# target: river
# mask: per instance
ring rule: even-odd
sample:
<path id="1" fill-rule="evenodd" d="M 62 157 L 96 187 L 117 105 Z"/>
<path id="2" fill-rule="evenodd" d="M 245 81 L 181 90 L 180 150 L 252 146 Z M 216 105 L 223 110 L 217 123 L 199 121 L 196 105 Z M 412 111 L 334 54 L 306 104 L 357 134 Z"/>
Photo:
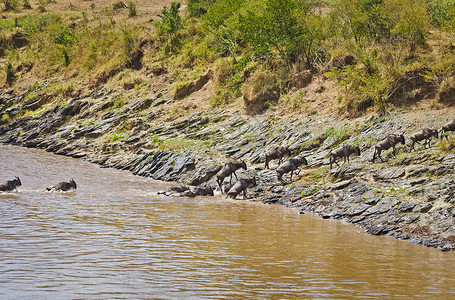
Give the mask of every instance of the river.
<path id="1" fill-rule="evenodd" d="M 340 221 L 327 220 L 280 206 L 266 205 L 240 200 L 228 200 L 221 196 L 194 198 L 175 198 L 156 195 L 158 190 L 167 189 L 171 184 L 132 175 L 128 172 L 104 168 L 79 160 L 51 154 L 41 150 L 0 145 L 0 180 L 5 181 L 19 176 L 22 182 L 17 192 L 0 193 L 0 299 L 274 299 L 344 299 L 361 298 L 386 299 L 446 299 L 455 298 L 455 253 L 439 251 L 392 238 L 366 235 L 360 228 Z M 79 186 L 75 192 L 44 192 L 45 187 L 73 178 Z"/>

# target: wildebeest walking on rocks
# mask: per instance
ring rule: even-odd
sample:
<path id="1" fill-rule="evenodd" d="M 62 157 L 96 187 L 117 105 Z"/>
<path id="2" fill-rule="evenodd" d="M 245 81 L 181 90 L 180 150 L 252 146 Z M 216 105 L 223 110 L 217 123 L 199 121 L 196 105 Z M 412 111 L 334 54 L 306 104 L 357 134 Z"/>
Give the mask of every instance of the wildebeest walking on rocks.
<path id="1" fill-rule="evenodd" d="M 377 154 L 381 161 L 383 162 L 383 160 L 381 156 L 380 157 L 381 152 L 388 149 L 392 147 L 393 149 L 393 154 L 396 155 L 396 151 L 395 146 L 396 144 L 400 143 L 405 146 L 405 139 L 403 134 L 397 135 L 399 134 L 389 134 L 388 136 L 381 141 L 375 145 L 375 148 L 373 157 L 372 162 L 374 162 Z"/>
<path id="2" fill-rule="evenodd" d="M 237 176 L 235 172 L 239 169 L 242 168 L 247 171 L 247 167 L 246 164 L 243 160 L 242 162 L 230 162 L 226 163 L 224 167 L 216 174 L 216 180 L 220 188 L 222 193 L 223 193 L 222 185 L 225 178 L 229 176 L 230 176 L 230 184 L 232 181 L 232 175 L 233 173 L 235 177 L 237 180 Z"/>
<path id="3" fill-rule="evenodd" d="M 15 176 L 15 179 L 7 181 L 6 183 L 0 184 L 0 191 L 9 191 L 16 190 L 17 192 L 17 186 L 21 186 L 21 182 L 19 178 L 20 177 Z"/>
<path id="4" fill-rule="evenodd" d="M 282 175 L 286 173 L 291 172 L 291 176 L 290 179 L 292 182 L 292 176 L 294 171 L 298 170 L 299 168 L 302 164 L 307 165 L 309 164 L 305 158 L 306 157 L 300 157 L 296 158 L 293 158 L 288 160 L 281 165 L 276 169 L 278 180 L 282 181 Z"/>
<path id="5" fill-rule="evenodd" d="M 45 189 L 48 191 L 67 191 L 73 189 L 77 189 L 77 187 L 76 182 L 72 179 L 68 182 L 61 182 L 55 185 L 50 186 Z"/>
<path id="6" fill-rule="evenodd" d="M 279 159 L 279 165 L 281 165 L 282 160 L 285 155 L 286 155 L 289 157 L 291 156 L 291 152 L 288 147 L 277 147 L 275 148 L 270 150 L 265 153 L 265 168 L 269 169 L 269 162 L 274 159 Z"/>
<path id="7" fill-rule="evenodd" d="M 349 164 L 349 157 L 350 155 L 356 153 L 354 154 L 360 155 L 360 147 L 358 146 L 353 146 L 345 144 L 343 144 L 343 145 L 335 149 L 330 152 L 330 170 L 332 167 L 332 162 L 333 162 L 339 166 L 337 162 L 338 157 L 339 158 L 344 158 L 344 163 L 348 162 Z"/>
<path id="8" fill-rule="evenodd" d="M 450 122 L 449 122 L 442 126 L 441 133 L 441 138 L 447 137 L 445 138 L 448 140 L 447 134 L 444 134 L 450 131 L 455 131 L 455 119 Z"/>
<path id="9" fill-rule="evenodd" d="M 227 193 L 226 197 L 231 197 L 229 198 L 235 199 L 236 198 L 238 194 L 243 193 L 243 199 L 246 199 L 246 192 L 247 188 L 251 186 L 251 187 L 256 186 L 256 178 L 254 177 L 252 178 L 242 178 L 235 183 L 229 190 Z"/>
<path id="10" fill-rule="evenodd" d="M 411 142 L 412 140 L 411 149 L 415 150 L 414 149 L 414 145 L 415 143 L 420 144 L 417 142 L 424 140 L 425 140 L 424 145 L 428 144 L 429 149 L 431 146 L 431 138 L 434 137 L 438 140 L 438 130 L 434 129 L 425 128 L 415 133 L 410 136 Z"/>

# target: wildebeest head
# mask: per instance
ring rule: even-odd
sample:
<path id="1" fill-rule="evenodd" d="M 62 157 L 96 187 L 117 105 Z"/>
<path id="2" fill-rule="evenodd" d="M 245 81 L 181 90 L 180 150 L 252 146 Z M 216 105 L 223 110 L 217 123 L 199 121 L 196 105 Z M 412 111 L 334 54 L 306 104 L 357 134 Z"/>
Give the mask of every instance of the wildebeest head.
<path id="1" fill-rule="evenodd" d="M 439 138 L 438 130 L 436 129 L 430 129 L 430 136 L 434 136 L 436 139 Z"/>
<path id="2" fill-rule="evenodd" d="M 355 148 L 357 155 L 361 156 L 360 155 L 361 153 L 360 148 L 361 147 L 357 146 Z"/>
<path id="3" fill-rule="evenodd" d="M 75 179 L 71 179 L 70 181 L 70 185 L 71 183 L 73 187 L 75 189 L 77 189 L 77 186 L 75 181 L 73 180 Z"/>
<path id="4" fill-rule="evenodd" d="M 15 185 L 16 186 L 21 186 L 21 182 L 19 178 L 20 177 L 15 176 L 15 180 L 14 178 L 13 182 Z"/>
<path id="5" fill-rule="evenodd" d="M 244 170 L 247 170 L 247 166 L 245 162 L 246 161 L 242 161 L 241 166 Z"/>
<path id="6" fill-rule="evenodd" d="M 298 159 L 300 160 L 301 164 L 308 165 L 308 163 L 305 157 L 299 157 Z"/>
<path id="7" fill-rule="evenodd" d="M 405 139 L 404 134 L 402 134 L 398 137 L 400 137 L 400 142 L 403 144 L 401 145 L 405 145 Z"/>

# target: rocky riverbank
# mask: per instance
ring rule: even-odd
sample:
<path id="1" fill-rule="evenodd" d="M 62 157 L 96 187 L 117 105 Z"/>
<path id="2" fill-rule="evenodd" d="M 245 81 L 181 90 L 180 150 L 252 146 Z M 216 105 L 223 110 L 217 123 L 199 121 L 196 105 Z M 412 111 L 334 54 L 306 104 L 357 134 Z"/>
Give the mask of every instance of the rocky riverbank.
<path id="1" fill-rule="evenodd" d="M 207 184 L 216 189 L 215 173 L 229 160 L 245 160 L 249 169 L 237 171 L 239 176 L 256 176 L 258 185 L 248 192 L 252 201 L 289 206 L 303 212 L 311 212 L 326 218 L 340 219 L 359 225 L 371 234 L 391 236 L 444 250 L 452 250 L 455 246 L 455 157 L 451 142 L 433 141 L 432 149 L 425 149 L 418 144 L 413 152 L 409 146 L 398 146 L 398 156 L 393 156 L 390 150 L 382 154 L 388 161 L 371 163 L 374 144 L 390 133 L 404 133 L 406 137 L 424 127 L 438 128 L 454 118 L 454 110 L 427 111 L 368 116 L 352 120 L 345 120 L 332 116 L 317 117 L 279 116 L 270 111 L 255 117 L 242 115 L 239 111 L 216 109 L 201 111 L 173 120 L 160 119 L 161 110 L 170 99 L 161 92 L 150 98 L 118 105 L 114 96 L 110 92 L 101 90 L 73 99 L 66 105 L 58 105 L 51 97 L 39 96 L 27 101 L 24 96 L 6 92 L 0 95 L 0 142 L 28 147 L 35 147 L 59 154 L 83 159 L 103 166 L 127 170 L 141 176 L 193 185 Z M 277 161 L 270 162 L 271 169 L 264 169 L 265 151 L 280 145 L 289 146 L 295 155 L 304 155 L 309 163 L 291 183 L 285 174 L 285 182 L 278 181 L 275 170 Z M 361 156 L 351 156 L 351 162 L 329 169 L 328 152 L 342 143 L 361 146 Z"/>

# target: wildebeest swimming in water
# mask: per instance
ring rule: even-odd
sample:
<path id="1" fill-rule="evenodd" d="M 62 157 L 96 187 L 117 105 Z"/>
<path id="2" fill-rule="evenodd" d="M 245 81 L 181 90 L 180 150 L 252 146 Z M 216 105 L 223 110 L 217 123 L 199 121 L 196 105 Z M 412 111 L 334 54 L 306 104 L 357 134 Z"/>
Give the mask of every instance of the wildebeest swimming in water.
<path id="1" fill-rule="evenodd" d="M 72 179 L 68 182 L 61 182 L 57 184 L 50 186 L 45 189 L 48 191 L 67 191 L 73 189 L 77 189 L 77 187 L 76 182 Z"/>
<path id="2" fill-rule="evenodd" d="M 228 197 L 235 199 L 236 198 L 238 194 L 243 193 L 243 199 L 246 199 L 246 191 L 248 187 L 252 186 L 256 186 L 256 178 L 254 177 L 252 178 L 242 178 L 235 183 L 229 190 L 226 195 L 226 199 Z"/>
<path id="3" fill-rule="evenodd" d="M 277 164 L 281 165 L 282 160 L 285 155 L 286 155 L 289 157 L 291 156 L 291 152 L 288 147 L 277 147 L 273 149 L 266 152 L 265 155 L 265 168 L 268 169 L 269 167 L 269 162 L 273 159 L 279 159 L 279 163 Z"/>
<path id="4" fill-rule="evenodd" d="M 15 176 L 15 179 L 7 181 L 6 183 L 0 184 L 0 191 L 9 191 L 16 190 L 17 192 L 17 186 L 21 186 L 21 182 L 19 178 L 20 177 Z"/>
<path id="5" fill-rule="evenodd" d="M 410 138 L 412 142 L 411 147 L 414 151 L 414 144 L 419 142 L 420 141 L 425 140 L 424 144 L 424 148 L 425 148 L 427 143 L 429 148 L 431 147 L 430 141 L 431 143 L 431 138 L 434 137 L 438 140 L 438 131 L 435 129 L 424 128 L 424 129 L 411 135 Z"/>
<path id="6" fill-rule="evenodd" d="M 294 171 L 298 170 L 299 168 L 302 164 L 307 165 L 309 164 L 305 158 L 306 157 L 301 157 L 297 158 L 293 158 L 288 160 L 281 165 L 276 169 L 278 180 L 282 181 L 282 175 L 286 173 L 291 172 L 291 176 L 290 179 L 292 182 L 292 176 Z"/>
<path id="7" fill-rule="evenodd" d="M 350 155 L 355 153 L 360 156 L 360 150 L 359 146 L 354 147 L 346 144 L 344 144 L 338 148 L 331 151 L 330 154 L 330 170 L 332 167 L 332 160 L 333 158 L 333 162 L 339 166 L 337 162 L 337 158 L 344 158 L 344 163 L 348 162 L 349 164 L 349 157 Z"/>
<path id="8" fill-rule="evenodd" d="M 213 196 L 214 194 L 213 190 L 210 186 L 204 185 L 206 186 L 199 185 L 201 186 L 197 186 L 192 189 L 191 188 L 187 186 L 181 185 L 181 186 L 169 188 L 167 191 L 162 191 L 158 192 L 158 195 L 174 196 L 179 197 L 186 197 L 207 196 Z"/>
<path id="9" fill-rule="evenodd" d="M 242 162 L 230 162 L 226 163 L 224 167 L 216 174 L 216 180 L 219 186 L 222 193 L 223 193 L 222 183 L 226 177 L 230 176 L 230 184 L 232 180 L 232 174 L 234 174 L 236 179 L 237 179 L 236 170 L 242 168 L 246 170 L 247 170 L 247 168 L 246 164 L 243 160 Z"/>
<path id="10" fill-rule="evenodd" d="M 395 145 L 399 143 L 400 143 L 405 146 L 405 139 L 403 134 L 400 135 L 396 134 L 389 134 L 388 136 L 381 141 L 375 145 L 375 148 L 373 157 L 372 162 L 374 162 L 377 154 L 381 161 L 383 162 L 383 160 L 381 156 L 380 155 L 383 150 L 386 150 L 392 147 L 393 149 L 393 154 L 396 155 Z"/>

